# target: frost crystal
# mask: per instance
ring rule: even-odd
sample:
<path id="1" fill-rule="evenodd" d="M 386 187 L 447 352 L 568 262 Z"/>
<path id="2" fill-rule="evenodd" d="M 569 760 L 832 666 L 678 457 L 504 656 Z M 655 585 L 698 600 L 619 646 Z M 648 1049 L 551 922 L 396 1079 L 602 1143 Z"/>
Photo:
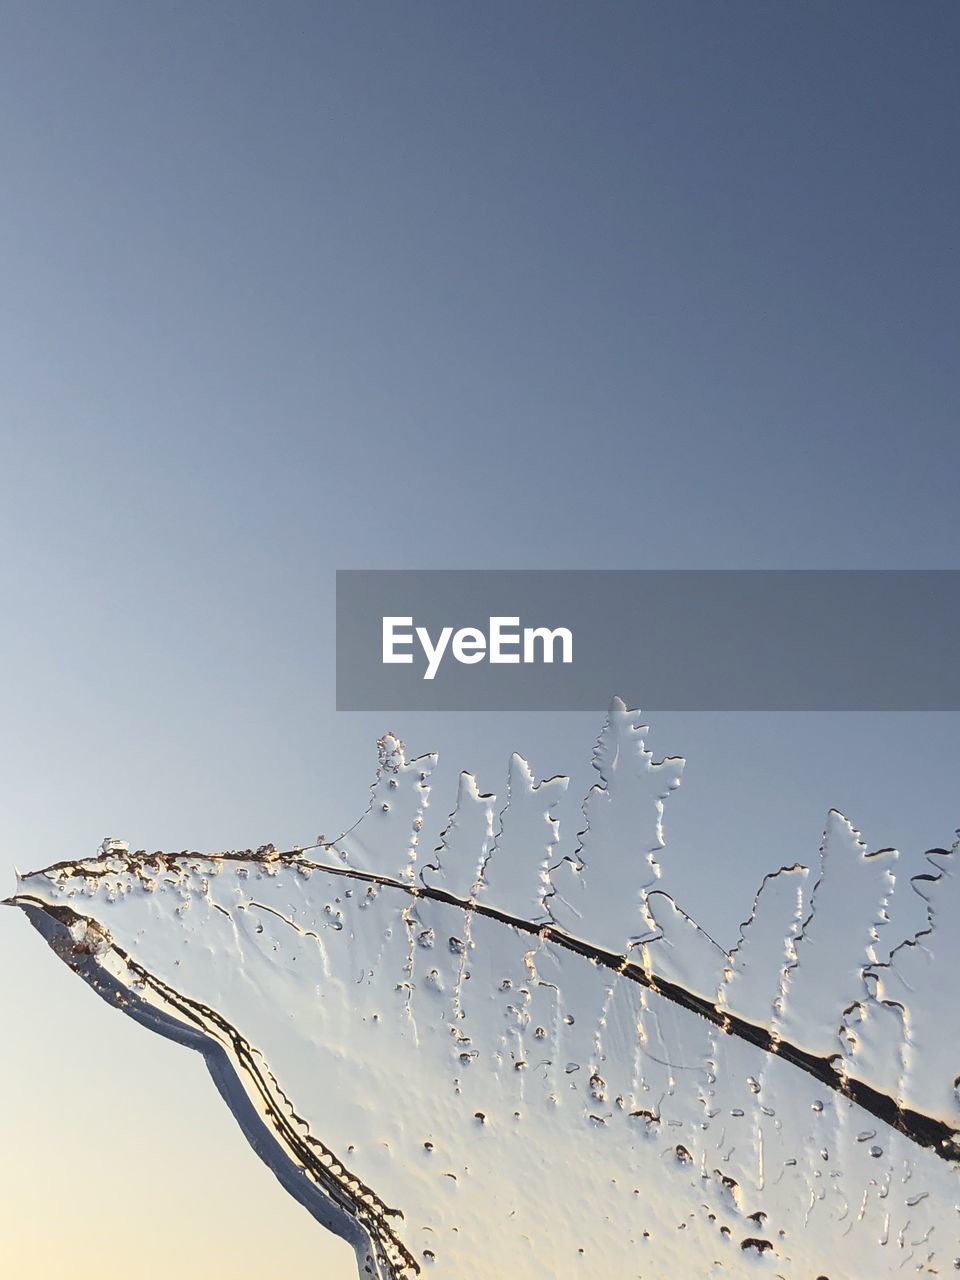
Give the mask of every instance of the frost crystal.
<path id="1" fill-rule="evenodd" d="M 664 803 L 681 779 L 682 759 L 653 760 L 635 713 L 615 700 L 594 753 L 599 779 L 583 804 L 584 829 L 565 853 L 555 812 L 567 779 L 539 781 L 518 755 L 510 763 L 505 804 L 462 773 L 457 803 L 431 856 L 423 852 L 431 756 L 408 761 L 398 738 L 384 737 L 369 812 L 345 837 L 291 852 L 146 854 L 109 838 L 96 858 L 62 863 L 22 878 L 15 899 L 68 965 L 138 1022 L 202 1051 L 224 1098 L 259 1155 L 319 1221 L 354 1244 L 361 1275 L 404 1280 L 426 1271 L 455 1280 L 490 1278 L 739 1276 L 758 1267 L 786 1280 L 945 1274 L 959 1254 L 960 1052 L 956 1043 L 959 887 L 956 851 L 936 850 L 915 887 L 928 902 L 929 925 L 916 939 L 884 941 L 897 854 L 869 851 L 847 820 L 832 812 L 816 865 L 785 867 L 768 875 L 729 950 L 706 934 L 673 899 L 662 867 Z"/>

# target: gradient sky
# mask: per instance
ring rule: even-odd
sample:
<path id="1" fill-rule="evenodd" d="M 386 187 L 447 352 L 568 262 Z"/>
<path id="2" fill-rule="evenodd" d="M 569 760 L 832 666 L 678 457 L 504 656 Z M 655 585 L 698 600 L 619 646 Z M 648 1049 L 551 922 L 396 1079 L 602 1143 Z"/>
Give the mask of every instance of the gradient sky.
<path id="1" fill-rule="evenodd" d="M 106 833 L 169 849 L 303 843 L 348 825 L 365 805 L 382 717 L 334 713 L 333 594 L 336 567 L 957 567 L 959 9 L 947 3 L 512 4 L 126 3 L 8 0 L 0 5 L 0 581 L 2 873 L 92 851 Z M 352 1266 L 250 1153 L 195 1055 L 146 1034 L 77 983 L 17 914 L 2 916 L 5 1154 L 0 1170 L 0 1240 L 19 1274 L 160 1277 L 352 1276 Z M 874 844 L 900 844 L 909 860 L 960 825 L 959 716 L 662 716 L 652 746 L 689 755 L 688 777 L 667 813 L 667 838 L 690 912 L 729 942 L 763 873 L 782 860 L 813 859 L 827 806 L 843 808 Z M 446 768 L 434 791 L 438 816 L 453 804 L 455 770 L 471 766 L 494 790 L 513 747 L 545 774 L 574 769 L 584 786 L 598 716 L 389 716 L 414 751 L 440 748 Z"/>

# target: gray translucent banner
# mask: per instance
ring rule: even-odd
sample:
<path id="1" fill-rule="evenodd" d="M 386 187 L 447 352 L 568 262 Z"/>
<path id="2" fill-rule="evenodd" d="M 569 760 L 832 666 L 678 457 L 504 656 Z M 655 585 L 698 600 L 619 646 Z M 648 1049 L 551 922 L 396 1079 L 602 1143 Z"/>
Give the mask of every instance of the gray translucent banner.
<path id="1" fill-rule="evenodd" d="M 346 570 L 337 572 L 337 707 L 341 710 L 599 710 L 616 694 L 648 710 L 960 710 L 960 663 L 956 660 L 960 617 L 960 570 L 930 570 L 438 571 Z M 385 661 L 385 632 L 392 661 Z"/>

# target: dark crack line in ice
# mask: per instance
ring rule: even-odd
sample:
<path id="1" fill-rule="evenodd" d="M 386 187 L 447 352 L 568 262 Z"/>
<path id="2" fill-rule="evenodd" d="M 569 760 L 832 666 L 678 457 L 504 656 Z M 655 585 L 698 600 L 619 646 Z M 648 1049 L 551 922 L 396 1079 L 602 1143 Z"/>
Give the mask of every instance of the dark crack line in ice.
<path id="1" fill-rule="evenodd" d="M 385 887 L 399 889 L 411 896 L 443 902 L 469 913 L 473 912 L 555 944 L 618 973 L 683 1008 L 702 1017 L 728 1035 L 736 1036 L 800 1069 L 917 1144 L 931 1150 L 950 1163 L 960 1162 L 960 1145 L 956 1131 L 942 1121 L 902 1106 L 892 1097 L 855 1078 L 841 1076 L 833 1066 L 834 1059 L 814 1055 L 777 1037 L 768 1028 L 748 1022 L 677 984 L 655 976 L 625 956 L 595 947 L 551 924 L 535 924 L 516 917 L 475 899 L 465 900 L 436 887 L 401 882 L 390 877 L 301 859 L 310 868 Z M 283 855 L 286 860 L 297 861 L 297 855 Z"/>

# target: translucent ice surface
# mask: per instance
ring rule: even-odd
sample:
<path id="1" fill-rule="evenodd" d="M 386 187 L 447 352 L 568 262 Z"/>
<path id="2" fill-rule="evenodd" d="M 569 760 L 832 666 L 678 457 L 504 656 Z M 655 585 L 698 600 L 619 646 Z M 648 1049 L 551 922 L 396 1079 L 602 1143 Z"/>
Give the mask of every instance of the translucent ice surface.
<path id="1" fill-rule="evenodd" d="M 387 735 L 367 815 L 339 840 L 297 851 L 150 854 L 107 840 L 98 855 L 22 876 L 15 899 L 66 963 L 133 1019 L 203 1052 L 220 1092 L 258 1154 L 320 1222 L 354 1244 L 361 1275 L 397 1280 L 425 1273 L 456 1280 L 582 1276 L 652 1280 L 765 1273 L 788 1280 L 854 1280 L 897 1275 L 945 1275 L 960 1267 L 958 967 L 960 892 L 956 849 L 934 851 L 914 888 L 928 903 L 928 926 L 916 939 L 886 939 L 897 855 L 869 850 L 846 819 L 831 812 L 818 857 L 768 874 L 729 940 L 710 938 L 671 896 L 663 808 L 680 780 L 682 760 L 654 760 L 635 712 L 615 701 L 594 752 L 598 780 L 583 804 L 582 830 L 568 842 L 556 817 L 566 778 L 538 781 L 526 761 L 514 756 L 499 800 L 464 772 L 453 813 L 430 830 L 429 785 L 434 756 L 407 760 L 401 742 Z"/>

